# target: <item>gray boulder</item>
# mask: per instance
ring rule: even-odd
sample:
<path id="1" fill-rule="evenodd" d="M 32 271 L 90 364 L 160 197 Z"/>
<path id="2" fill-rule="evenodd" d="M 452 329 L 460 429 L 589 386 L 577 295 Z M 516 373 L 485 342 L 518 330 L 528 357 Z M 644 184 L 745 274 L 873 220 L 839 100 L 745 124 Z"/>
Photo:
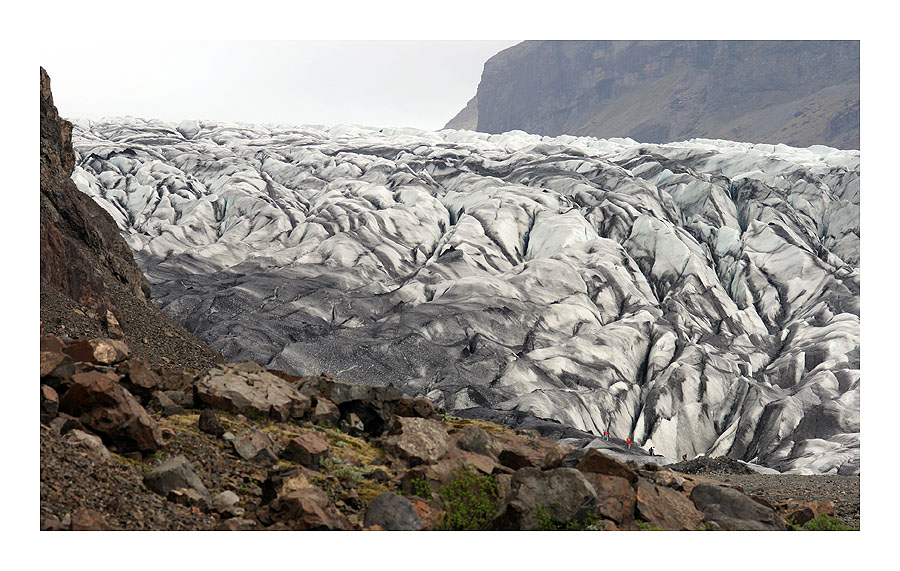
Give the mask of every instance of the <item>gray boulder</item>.
<path id="1" fill-rule="evenodd" d="M 165 497 L 173 490 L 182 489 L 193 489 L 205 498 L 210 499 L 210 494 L 200 478 L 194 471 L 190 461 L 182 454 L 169 459 L 161 465 L 144 475 L 143 482 L 147 488 Z"/>
<path id="2" fill-rule="evenodd" d="M 265 465 L 270 465 L 277 461 L 278 455 L 275 449 L 277 444 L 265 433 L 255 428 L 250 430 L 243 432 L 234 439 L 233 444 L 235 451 L 242 459 L 256 462 Z"/>
<path id="3" fill-rule="evenodd" d="M 696 486 L 692 489 L 690 497 L 697 509 L 703 513 L 705 520 L 716 529 L 729 530 L 769 531 L 786 529 L 784 523 L 773 509 L 758 502 L 746 495 L 732 488 L 713 484 L 704 483 Z"/>
<path id="4" fill-rule="evenodd" d="M 502 503 L 498 514 L 488 525 L 488 529 L 503 530 L 540 530 L 540 516 L 549 517 L 558 522 L 579 521 L 596 512 L 597 504 L 597 493 L 582 473 L 573 468 L 559 468 L 543 471 L 539 468 L 527 467 L 519 470 L 514 474 L 510 483 L 510 489 Z"/>
<path id="5" fill-rule="evenodd" d="M 387 491 L 374 498 L 366 511 L 364 522 L 364 526 L 380 525 L 384 530 L 395 531 L 417 531 L 422 529 L 422 523 L 411 502 L 406 498 L 389 491 Z"/>

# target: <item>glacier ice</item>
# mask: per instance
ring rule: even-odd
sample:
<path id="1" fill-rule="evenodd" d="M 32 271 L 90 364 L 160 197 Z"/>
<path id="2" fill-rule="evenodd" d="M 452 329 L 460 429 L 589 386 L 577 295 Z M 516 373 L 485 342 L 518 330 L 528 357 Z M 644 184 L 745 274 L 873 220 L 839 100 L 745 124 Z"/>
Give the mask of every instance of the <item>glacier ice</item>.
<path id="1" fill-rule="evenodd" d="M 499 135 L 449 130 L 232 124 L 204 121 L 168 122 L 127 118 L 75 122 L 76 184 L 114 217 L 151 283 L 156 303 L 230 359 L 249 359 L 299 373 L 329 372 L 351 381 L 397 385 L 412 394 L 426 395 L 456 414 L 491 416 L 522 425 L 561 423 L 561 435 L 589 437 L 605 430 L 671 457 L 722 454 L 787 472 L 859 474 L 859 152 L 698 139 L 663 145 L 568 136 L 542 137 L 516 131 Z"/>

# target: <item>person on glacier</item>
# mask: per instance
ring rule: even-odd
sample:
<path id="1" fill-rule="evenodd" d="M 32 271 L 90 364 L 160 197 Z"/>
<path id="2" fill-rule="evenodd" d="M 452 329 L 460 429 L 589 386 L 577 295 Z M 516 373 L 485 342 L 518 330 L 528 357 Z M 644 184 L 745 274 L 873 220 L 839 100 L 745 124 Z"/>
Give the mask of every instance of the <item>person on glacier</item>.
<path id="1" fill-rule="evenodd" d="M 651 446 L 649 449 L 649 454 L 651 457 L 654 456 L 654 447 Z"/>
<path id="2" fill-rule="evenodd" d="M 630 437 L 625 439 L 627 440 L 626 441 L 627 449 L 630 449 L 632 441 L 631 441 Z"/>
<path id="3" fill-rule="evenodd" d="M 607 441 L 609 441 L 610 437 L 609 438 L 609 433 L 608 429 L 603 432 L 603 439 Z"/>

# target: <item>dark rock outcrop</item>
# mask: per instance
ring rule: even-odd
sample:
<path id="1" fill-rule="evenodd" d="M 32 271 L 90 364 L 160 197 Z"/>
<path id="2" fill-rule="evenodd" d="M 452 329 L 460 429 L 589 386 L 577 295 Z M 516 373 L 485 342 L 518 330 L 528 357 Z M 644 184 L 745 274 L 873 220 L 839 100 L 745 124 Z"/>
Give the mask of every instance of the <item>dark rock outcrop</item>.
<path id="1" fill-rule="evenodd" d="M 118 376 L 112 372 L 87 371 L 73 375 L 71 387 L 61 396 L 58 409 L 77 418 L 81 423 L 117 446 L 123 451 L 154 451 L 162 445 L 163 439 L 155 421 L 140 404 L 136 398 L 118 383 Z"/>
<path id="2" fill-rule="evenodd" d="M 703 513 L 704 519 L 712 525 L 714 529 L 752 531 L 769 531 L 784 530 L 785 526 L 783 521 L 774 510 L 732 488 L 709 483 L 703 483 L 694 487 L 690 494 L 690 498 L 698 509 Z"/>
<path id="3" fill-rule="evenodd" d="M 821 144 L 842 148 L 859 149 L 860 53 L 859 41 L 526 41 L 503 51 L 486 61 L 476 96 L 446 127 L 500 133 L 517 129 L 541 135 L 587 135 L 601 137 L 630 137 L 641 142 L 668 142 L 700 137 L 807 146 Z"/>
<path id="4" fill-rule="evenodd" d="M 211 365 L 222 357 L 204 343 L 160 311 L 149 301 L 150 289 L 147 281 L 135 263 L 132 252 L 111 216 L 88 196 L 78 190 L 71 178 L 76 160 L 71 140 L 72 124 L 61 118 L 54 104 L 47 72 L 40 68 L 40 314 L 42 331 L 74 337 L 110 337 L 126 340 L 131 348 L 154 365 L 191 368 Z"/>

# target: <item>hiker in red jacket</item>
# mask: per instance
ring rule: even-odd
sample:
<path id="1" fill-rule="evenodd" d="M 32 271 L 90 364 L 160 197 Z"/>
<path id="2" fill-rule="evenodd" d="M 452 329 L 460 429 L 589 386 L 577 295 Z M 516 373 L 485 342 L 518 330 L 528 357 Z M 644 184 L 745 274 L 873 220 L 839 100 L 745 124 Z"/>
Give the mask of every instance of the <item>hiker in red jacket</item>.
<path id="1" fill-rule="evenodd" d="M 607 430 L 606 429 L 603 433 L 603 439 L 607 441 L 609 441 L 609 431 Z"/>
<path id="2" fill-rule="evenodd" d="M 630 449 L 631 447 L 631 442 L 632 442 L 630 438 L 626 438 L 627 449 Z"/>

